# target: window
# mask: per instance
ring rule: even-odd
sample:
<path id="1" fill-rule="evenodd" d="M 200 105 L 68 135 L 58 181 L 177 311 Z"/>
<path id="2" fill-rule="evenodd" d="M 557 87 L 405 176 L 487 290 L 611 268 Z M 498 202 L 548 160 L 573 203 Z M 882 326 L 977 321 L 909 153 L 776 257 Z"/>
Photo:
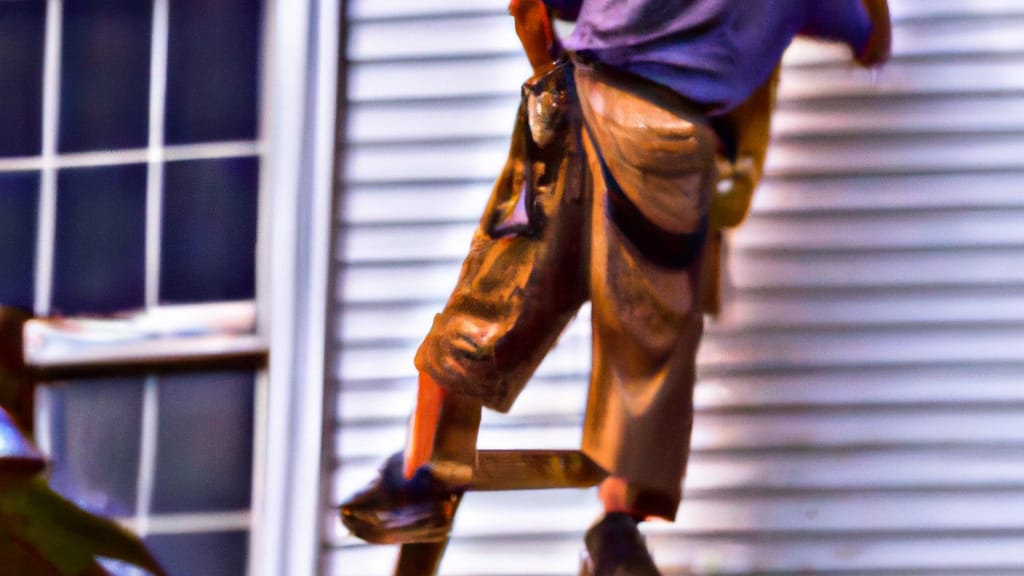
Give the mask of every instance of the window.
<path id="1" fill-rule="evenodd" d="M 107 346 L 64 338 L 67 321 L 44 322 L 35 327 L 44 337 L 36 358 L 52 378 L 37 389 L 37 441 L 51 460 L 52 486 L 87 509 L 122 519 L 142 535 L 173 575 L 242 574 L 247 570 L 252 513 L 258 394 L 267 377 L 258 364 L 266 345 L 256 337 L 257 243 L 263 164 L 260 81 L 268 7 L 258 0 L 15 0 L 0 3 L 0 208 L 0 305 L 31 309 L 42 319 L 132 313 L 104 325 Z M 179 339 L 177 351 L 200 358 L 185 370 L 156 371 L 156 364 L 175 364 L 165 339 L 145 344 L 154 325 Z M 194 338 L 195 319 L 234 321 L 246 320 L 212 339 Z"/>

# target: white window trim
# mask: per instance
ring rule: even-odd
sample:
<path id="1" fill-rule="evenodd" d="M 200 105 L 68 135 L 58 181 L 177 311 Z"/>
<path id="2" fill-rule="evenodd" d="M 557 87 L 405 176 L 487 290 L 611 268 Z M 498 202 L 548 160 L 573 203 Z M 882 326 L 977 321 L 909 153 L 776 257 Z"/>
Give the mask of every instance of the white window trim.
<path id="1" fill-rule="evenodd" d="M 166 365 L 175 366 L 203 366 L 229 363 L 262 366 L 267 351 L 264 338 L 256 334 L 256 310 L 253 301 L 237 301 L 198 304 L 154 306 L 141 311 L 107 316 L 39 318 L 29 320 L 24 327 L 24 356 L 26 364 L 42 380 L 57 380 L 115 371 L 134 370 L 140 372 Z"/>
<path id="2" fill-rule="evenodd" d="M 323 414 L 328 314 L 333 183 L 336 133 L 336 100 L 341 0 L 268 1 L 267 10 L 267 42 L 263 110 L 267 153 L 262 178 L 266 178 L 261 205 L 257 294 L 259 333 L 270 345 L 268 376 L 261 380 L 257 396 L 257 446 L 254 477 L 253 530 L 250 541 L 250 571 L 251 576 L 312 575 L 318 571 L 321 528 Z"/>

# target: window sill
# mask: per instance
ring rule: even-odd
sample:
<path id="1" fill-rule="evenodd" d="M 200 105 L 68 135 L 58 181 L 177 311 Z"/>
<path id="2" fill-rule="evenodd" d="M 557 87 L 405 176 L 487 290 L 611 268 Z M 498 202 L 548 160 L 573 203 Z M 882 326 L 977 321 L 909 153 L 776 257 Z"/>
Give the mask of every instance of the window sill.
<path id="1" fill-rule="evenodd" d="M 55 380 L 105 375 L 113 373 L 166 371 L 187 369 L 256 368 L 265 364 L 268 350 L 266 340 L 256 333 L 256 307 L 253 301 L 223 303 L 164 306 L 145 311 L 107 317 L 87 317 L 34 319 L 27 322 L 24 329 L 24 356 L 26 364 L 39 380 Z"/>

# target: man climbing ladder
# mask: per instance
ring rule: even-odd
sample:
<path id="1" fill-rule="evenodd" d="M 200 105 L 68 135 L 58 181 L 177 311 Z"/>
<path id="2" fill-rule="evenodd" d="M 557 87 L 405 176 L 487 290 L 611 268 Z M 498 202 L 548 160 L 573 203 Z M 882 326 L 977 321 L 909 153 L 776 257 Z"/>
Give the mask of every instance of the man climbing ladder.
<path id="1" fill-rule="evenodd" d="M 526 84 L 508 161 L 496 184 L 456 288 L 418 352 L 419 391 L 407 449 L 387 462 L 376 482 L 342 504 L 342 521 L 356 535 L 375 542 L 407 542 L 442 539 L 448 534 L 457 496 L 472 480 L 481 407 L 506 412 L 576 309 L 588 299 L 592 302 L 593 366 L 581 450 L 608 474 L 598 490 L 605 514 L 585 535 L 594 575 L 658 574 L 636 526 L 649 516 L 674 520 L 689 452 L 696 354 L 703 328 L 701 298 L 707 241 L 715 226 L 743 218 L 714 212 L 719 156 L 733 162 L 744 155 L 752 156 L 753 181 L 759 177 L 767 136 L 765 93 L 786 47 L 798 33 L 845 43 L 862 66 L 884 63 L 890 52 L 889 14 L 886 0 L 545 0 L 514 0 L 509 8 L 535 74 Z M 551 26 L 549 12 L 577 23 L 562 47 Z M 762 115 L 741 113 L 748 102 L 759 102 Z"/>

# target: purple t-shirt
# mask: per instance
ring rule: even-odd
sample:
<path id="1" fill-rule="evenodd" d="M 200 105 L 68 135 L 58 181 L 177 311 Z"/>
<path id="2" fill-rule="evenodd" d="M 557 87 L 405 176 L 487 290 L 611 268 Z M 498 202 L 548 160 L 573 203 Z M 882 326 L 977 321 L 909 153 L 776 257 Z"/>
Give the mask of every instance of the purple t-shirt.
<path id="1" fill-rule="evenodd" d="M 741 103 L 768 78 L 794 37 L 799 34 L 845 42 L 858 54 L 864 49 L 871 31 L 870 18 L 861 0 L 544 0 L 564 17 L 577 20 L 575 31 L 563 42 L 567 49 L 586 54 L 599 61 L 666 85 L 691 100 L 706 106 L 715 113 L 726 112 Z"/>

